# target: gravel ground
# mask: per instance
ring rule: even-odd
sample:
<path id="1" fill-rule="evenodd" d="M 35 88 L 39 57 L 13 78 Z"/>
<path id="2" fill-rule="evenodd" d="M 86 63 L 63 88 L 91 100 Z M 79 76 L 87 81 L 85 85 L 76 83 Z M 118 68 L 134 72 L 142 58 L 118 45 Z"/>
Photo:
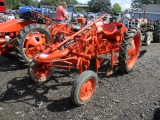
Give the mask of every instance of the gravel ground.
<path id="1" fill-rule="evenodd" d="M 103 69 L 99 75 L 99 86 L 92 100 L 85 105 L 78 107 L 73 104 L 70 98 L 70 93 L 72 86 L 72 82 L 77 76 L 76 72 L 71 72 L 68 74 L 63 74 L 67 71 L 58 71 L 54 73 L 49 81 L 42 85 L 38 85 L 31 81 L 27 73 L 27 68 L 20 64 L 17 59 L 13 56 L 9 59 L 0 56 L 0 119 L 3 120 L 160 120 L 160 67 L 159 69 L 160 61 L 160 48 L 159 50 L 160 43 L 153 43 L 149 46 L 142 46 L 139 58 L 134 69 L 131 73 L 122 75 L 117 70 L 112 76 L 107 76 L 102 72 L 106 72 L 106 66 L 102 66 Z"/>

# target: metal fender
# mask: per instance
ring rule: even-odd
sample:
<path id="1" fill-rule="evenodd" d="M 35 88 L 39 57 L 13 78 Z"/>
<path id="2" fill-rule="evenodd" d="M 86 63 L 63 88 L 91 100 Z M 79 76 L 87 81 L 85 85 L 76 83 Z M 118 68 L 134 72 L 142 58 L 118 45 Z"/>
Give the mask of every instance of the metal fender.
<path id="1" fill-rule="evenodd" d="M 70 50 L 71 49 L 63 49 L 65 50 L 60 50 L 52 52 L 53 53 L 48 53 L 44 52 L 35 57 L 35 60 L 38 61 L 45 62 L 49 62 L 54 61 L 54 59 L 60 58 L 65 56 L 69 54 Z"/>
<path id="2" fill-rule="evenodd" d="M 34 21 L 26 21 L 15 19 L 13 20 L 9 20 L 5 22 L 0 23 L 0 32 L 18 32 L 27 25 L 29 24 L 36 23 L 38 22 Z"/>

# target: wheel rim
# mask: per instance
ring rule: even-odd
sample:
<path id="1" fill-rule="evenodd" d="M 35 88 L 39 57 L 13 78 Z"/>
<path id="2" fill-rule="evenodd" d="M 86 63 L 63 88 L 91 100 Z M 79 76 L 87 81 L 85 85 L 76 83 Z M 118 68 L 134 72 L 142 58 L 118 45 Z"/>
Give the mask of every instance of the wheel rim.
<path id="1" fill-rule="evenodd" d="M 133 38 L 131 42 L 130 41 L 130 46 L 128 50 L 127 63 L 128 68 L 132 68 L 134 65 L 138 57 L 139 50 L 140 46 L 140 39 L 138 34 L 136 34 Z"/>
<path id="2" fill-rule="evenodd" d="M 28 33 L 26 37 L 25 36 L 24 46 L 23 44 L 24 49 L 23 47 L 23 51 L 25 54 L 27 58 L 28 56 L 28 59 L 32 59 L 33 58 L 40 53 L 45 49 L 45 44 L 46 44 L 48 39 L 50 38 L 42 32 L 35 32 L 31 31 L 33 32 Z"/>
<path id="3" fill-rule="evenodd" d="M 48 66 L 42 63 L 37 63 L 34 67 L 34 73 L 36 77 L 42 79 L 42 78 L 46 78 L 50 73 L 51 72 L 51 68 Z"/>
<path id="4" fill-rule="evenodd" d="M 80 98 L 82 101 L 86 101 L 86 100 L 90 99 L 93 94 L 95 90 L 96 84 L 96 80 L 93 78 L 91 78 L 89 79 L 82 84 L 80 91 Z"/>

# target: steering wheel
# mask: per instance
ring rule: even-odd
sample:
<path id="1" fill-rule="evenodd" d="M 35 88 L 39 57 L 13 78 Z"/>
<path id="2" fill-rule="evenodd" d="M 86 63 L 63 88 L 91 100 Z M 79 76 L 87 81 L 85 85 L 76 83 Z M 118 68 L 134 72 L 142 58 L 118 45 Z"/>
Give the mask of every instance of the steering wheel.
<path id="1" fill-rule="evenodd" d="M 76 25 L 77 23 L 77 21 L 73 14 L 74 14 L 75 11 L 76 13 L 76 8 L 83 8 L 83 6 L 75 6 L 77 5 L 73 6 L 71 16 L 71 20 L 68 22 L 69 26 L 72 25 Z M 85 21 L 84 26 L 87 25 L 88 22 L 86 18 L 86 23 Z M 79 15 L 76 17 L 81 17 Z"/>
<path id="2" fill-rule="evenodd" d="M 105 14 L 107 13 L 111 15 L 111 18 L 109 18 L 111 23 L 112 22 L 113 22 L 114 17 L 113 12 L 109 7 L 103 6 L 102 5 L 101 11 L 104 15 Z M 105 20 L 107 17 L 107 16 L 103 19 Z"/>

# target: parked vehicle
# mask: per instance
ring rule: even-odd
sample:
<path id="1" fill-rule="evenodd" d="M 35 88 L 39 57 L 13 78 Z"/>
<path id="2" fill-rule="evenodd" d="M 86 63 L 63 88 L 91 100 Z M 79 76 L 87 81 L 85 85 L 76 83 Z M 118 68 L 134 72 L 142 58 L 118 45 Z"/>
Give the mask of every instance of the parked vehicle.
<path id="1" fill-rule="evenodd" d="M 83 14 L 79 12 L 77 12 L 73 13 L 73 16 L 76 17 L 84 17 L 84 15 Z"/>
<path id="2" fill-rule="evenodd" d="M 6 9 L 5 4 L 5 0 L 0 0 L 0 13 L 5 13 Z"/>
<path id="3" fill-rule="evenodd" d="M 0 13 L 0 23 L 5 21 L 5 14 L 4 13 Z"/>
<path id="4" fill-rule="evenodd" d="M 84 15 L 82 13 L 78 12 L 70 12 L 66 11 L 67 16 L 70 18 L 71 18 L 74 17 L 72 18 L 84 17 Z"/>
<path id="5" fill-rule="evenodd" d="M 86 18 L 89 18 L 93 19 L 96 15 L 94 13 L 90 12 L 85 12 L 84 15 Z"/>
<path id="6" fill-rule="evenodd" d="M 54 7 L 53 6 L 45 5 L 40 5 L 39 13 L 45 17 L 52 19 L 54 18 L 55 14 Z M 41 18 L 39 18 L 39 22 L 42 23 L 46 23 L 45 19 Z"/>

